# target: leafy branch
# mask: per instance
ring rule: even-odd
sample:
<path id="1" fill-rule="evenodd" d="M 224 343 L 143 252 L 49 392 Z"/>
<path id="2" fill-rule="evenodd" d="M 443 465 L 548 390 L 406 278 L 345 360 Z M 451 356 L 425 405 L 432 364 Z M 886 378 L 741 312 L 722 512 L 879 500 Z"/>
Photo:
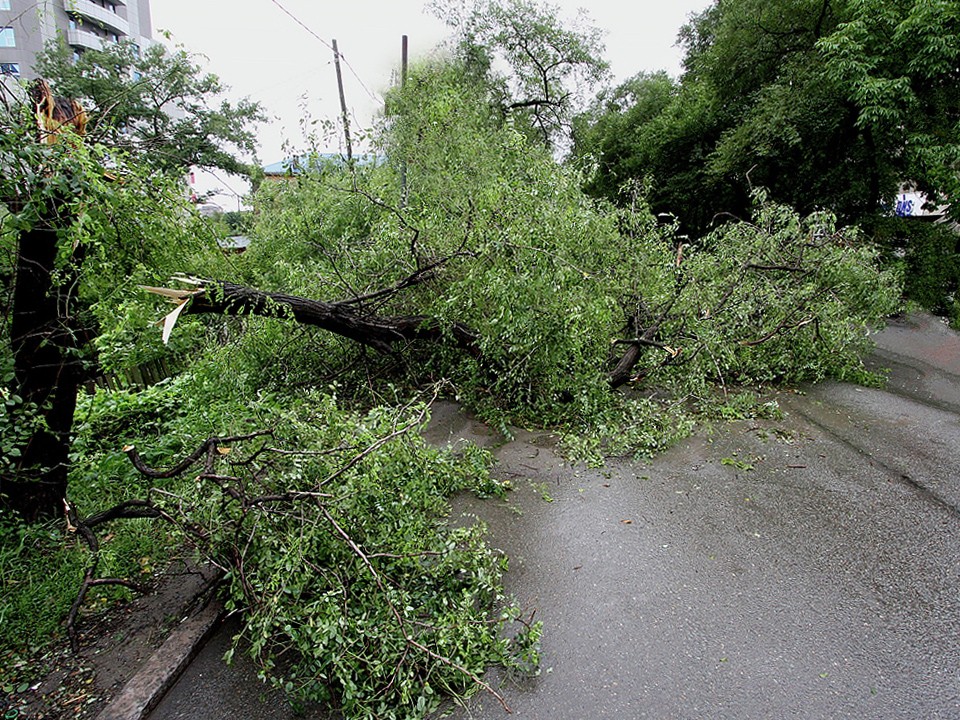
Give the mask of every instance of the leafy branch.
<path id="1" fill-rule="evenodd" d="M 359 707 L 390 695 L 400 696 L 431 679 L 449 688 L 478 688 L 491 694 L 509 712 L 505 697 L 480 676 L 489 661 L 526 668 L 540 624 L 526 621 L 517 638 L 509 641 L 499 636 L 504 621 L 520 615 L 511 609 L 495 620 L 488 615 L 500 596 L 489 585 L 493 559 L 474 530 L 441 531 L 435 519 L 421 513 L 383 518 L 384 525 L 412 528 L 393 535 L 368 525 L 374 518 L 354 507 L 400 501 L 410 514 L 409 497 L 426 502 L 438 489 L 421 483 L 425 467 L 431 475 L 455 471 L 457 466 L 436 467 L 418 434 L 427 417 L 427 405 L 407 406 L 378 421 L 361 443 L 340 443 L 328 450 L 278 448 L 276 429 L 224 437 L 211 437 L 167 469 L 148 465 L 133 445 L 123 448 L 131 464 L 144 479 L 174 482 L 151 486 L 142 499 L 129 500 L 81 520 L 69 507 L 70 528 L 84 539 L 93 557 L 69 618 L 70 637 L 76 649 L 78 611 L 91 589 L 115 584 L 143 592 L 143 586 L 120 578 L 98 578 L 99 546 L 96 531 L 106 523 L 127 518 L 151 518 L 170 524 L 212 565 L 220 569 L 229 609 L 244 614 L 253 654 L 272 676 L 273 658 L 285 646 L 304 656 L 285 672 L 315 698 L 330 692 L 346 707 Z M 334 624 L 338 627 L 350 617 L 378 616 L 377 631 L 357 629 L 364 637 L 343 639 L 343 647 L 320 642 L 312 652 L 302 638 L 327 621 L 317 609 L 332 597 L 339 597 Z M 383 463 L 395 463 L 391 473 L 408 478 L 391 488 L 375 475 Z M 318 662 L 328 666 L 329 687 L 312 673 Z M 388 682 L 374 670 L 389 659 L 394 664 Z M 177 478 L 197 471 L 195 483 L 175 484 Z M 368 576 L 373 592 L 359 590 Z M 423 689 L 427 703 L 440 700 Z M 241 454 L 238 448 L 253 443 L 255 447 Z M 277 676 L 276 683 L 294 687 Z"/>

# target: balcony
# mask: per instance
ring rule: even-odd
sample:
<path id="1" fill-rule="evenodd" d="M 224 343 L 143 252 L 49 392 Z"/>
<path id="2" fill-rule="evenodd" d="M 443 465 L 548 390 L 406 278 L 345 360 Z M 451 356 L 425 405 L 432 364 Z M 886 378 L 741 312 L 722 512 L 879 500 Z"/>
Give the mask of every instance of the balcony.
<path id="1" fill-rule="evenodd" d="M 70 46 L 84 49 L 103 50 L 103 38 L 93 33 L 78 29 L 68 29 L 66 36 L 67 42 Z"/>
<path id="2" fill-rule="evenodd" d="M 88 0 L 65 0 L 64 5 L 67 12 L 80 16 L 120 35 L 129 35 L 129 24 L 127 20 L 112 12 Z"/>

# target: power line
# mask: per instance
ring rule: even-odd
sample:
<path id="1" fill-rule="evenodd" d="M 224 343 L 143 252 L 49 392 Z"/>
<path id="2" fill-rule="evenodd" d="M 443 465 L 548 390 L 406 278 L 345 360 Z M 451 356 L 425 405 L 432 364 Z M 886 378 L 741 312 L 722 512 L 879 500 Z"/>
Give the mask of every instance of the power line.
<path id="1" fill-rule="evenodd" d="M 298 18 L 294 15 L 276 0 L 271 0 L 276 6 L 316 39 L 333 52 L 333 47 Z"/>
<path id="2" fill-rule="evenodd" d="M 343 63 L 350 71 L 361 87 L 374 102 L 380 102 L 381 98 L 369 90 L 363 81 L 344 55 L 337 50 L 301 20 L 285 7 L 277 0 L 271 0 L 271 2 L 307 32 L 331 51 L 338 55 Z"/>

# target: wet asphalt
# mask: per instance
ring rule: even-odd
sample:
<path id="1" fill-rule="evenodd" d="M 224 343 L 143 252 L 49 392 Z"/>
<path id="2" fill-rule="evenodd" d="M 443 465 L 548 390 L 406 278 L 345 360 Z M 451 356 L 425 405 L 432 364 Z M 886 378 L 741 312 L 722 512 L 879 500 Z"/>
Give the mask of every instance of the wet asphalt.
<path id="1" fill-rule="evenodd" d="M 552 452 L 548 436 L 523 431 L 505 445 L 452 405 L 437 405 L 428 437 L 435 441 L 457 443 L 461 437 L 496 448 L 499 475 L 514 486 L 507 501 L 456 499 L 455 516 L 478 517 L 488 524 L 490 543 L 510 555 L 507 591 L 544 622 L 541 674 L 535 678 L 489 677 L 500 686 L 514 717 L 547 720 L 610 718 L 960 718 L 960 337 L 934 318 L 914 316 L 889 324 L 870 362 L 890 369 L 890 383 L 884 390 L 829 383 L 777 396 L 783 418 L 740 422 L 698 434 L 647 464 L 617 459 L 599 470 L 570 466 Z M 229 642 L 229 630 L 215 637 L 151 715 L 152 720 L 290 718 L 298 715 L 243 668 L 225 669 L 219 659 Z M 508 718 L 497 700 L 483 694 L 451 712 L 454 718 Z M 325 718 L 319 709 L 298 717 Z"/>

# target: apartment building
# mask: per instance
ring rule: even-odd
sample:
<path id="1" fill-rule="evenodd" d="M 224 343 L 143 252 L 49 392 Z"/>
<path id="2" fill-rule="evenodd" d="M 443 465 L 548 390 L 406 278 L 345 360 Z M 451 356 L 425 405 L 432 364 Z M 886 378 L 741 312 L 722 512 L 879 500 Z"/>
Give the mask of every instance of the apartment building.
<path id="1" fill-rule="evenodd" d="M 0 74 L 25 79 L 35 78 L 34 59 L 48 41 L 59 36 L 78 54 L 88 49 L 99 49 L 108 43 L 129 39 L 140 45 L 147 45 L 152 35 L 149 0 L 0 0 Z"/>

